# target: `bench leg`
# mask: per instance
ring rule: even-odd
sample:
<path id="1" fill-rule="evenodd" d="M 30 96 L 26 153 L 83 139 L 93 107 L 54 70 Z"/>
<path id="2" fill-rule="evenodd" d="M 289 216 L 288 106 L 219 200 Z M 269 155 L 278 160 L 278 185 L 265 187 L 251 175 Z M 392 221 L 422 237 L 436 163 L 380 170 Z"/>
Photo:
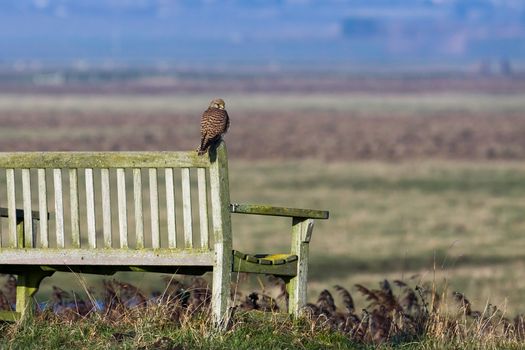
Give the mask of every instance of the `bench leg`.
<path id="1" fill-rule="evenodd" d="M 226 328 L 229 320 L 231 289 L 231 276 L 233 255 L 231 249 L 228 251 L 216 248 L 215 255 L 216 253 L 216 263 L 213 269 L 212 300 L 212 312 L 215 324 L 222 329 Z"/>
<path id="2" fill-rule="evenodd" d="M 36 305 L 33 296 L 37 292 L 39 285 L 43 278 L 50 276 L 53 272 L 40 272 L 30 272 L 23 274 L 18 275 L 16 291 L 16 311 L 21 318 L 25 317 L 34 313 Z"/>
<path id="3" fill-rule="evenodd" d="M 297 276 L 293 277 L 286 281 L 286 287 L 289 295 L 288 306 L 288 312 L 295 317 L 299 316 L 302 309 L 306 304 L 307 298 L 307 259 L 303 259 L 299 258 L 298 263 L 298 269 Z M 309 247 L 306 246 L 306 252 Z"/>
<path id="4" fill-rule="evenodd" d="M 292 242 L 291 253 L 298 255 L 297 274 L 293 277 L 286 281 L 286 285 L 289 296 L 288 309 L 289 313 L 296 317 L 299 316 L 302 309 L 306 304 L 307 298 L 307 279 L 308 271 L 309 249 L 309 243 L 312 227 L 313 229 L 313 220 L 300 218 L 293 218 L 292 227 Z"/>

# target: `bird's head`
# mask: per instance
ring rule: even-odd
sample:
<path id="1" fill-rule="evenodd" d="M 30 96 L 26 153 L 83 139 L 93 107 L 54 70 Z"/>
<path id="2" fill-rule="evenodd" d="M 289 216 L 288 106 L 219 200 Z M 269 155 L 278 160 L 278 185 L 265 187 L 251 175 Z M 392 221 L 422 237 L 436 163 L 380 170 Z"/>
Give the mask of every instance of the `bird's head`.
<path id="1" fill-rule="evenodd" d="M 212 108 L 225 109 L 225 103 L 223 99 L 219 98 L 211 101 L 210 106 Z"/>

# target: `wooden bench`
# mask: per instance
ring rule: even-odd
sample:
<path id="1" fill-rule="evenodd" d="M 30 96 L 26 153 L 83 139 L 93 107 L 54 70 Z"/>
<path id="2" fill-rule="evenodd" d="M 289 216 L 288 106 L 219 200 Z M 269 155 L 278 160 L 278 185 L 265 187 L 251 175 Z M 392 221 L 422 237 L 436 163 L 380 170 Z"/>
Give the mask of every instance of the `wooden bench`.
<path id="1" fill-rule="evenodd" d="M 217 148 L 200 157 L 194 152 L 36 152 L 0 153 L 0 205 L 7 207 L 0 210 L 0 263 L 0 273 L 18 274 L 16 311 L 0 312 L 0 319 L 14 320 L 23 316 L 26 311 L 33 309 L 33 297 L 41 280 L 57 271 L 110 274 L 120 271 L 139 271 L 190 274 L 212 273 L 212 309 L 215 322 L 222 323 L 229 317 L 231 271 L 270 274 L 283 277 L 288 285 L 289 295 L 289 312 L 297 314 L 306 301 L 306 280 L 308 265 L 308 244 L 312 235 L 313 219 L 328 219 L 328 211 L 308 210 L 230 203 L 227 156 L 225 144 L 221 143 Z M 231 213 L 279 216 L 290 217 L 292 222 L 290 251 L 283 254 L 265 254 L 251 255 L 232 250 Z"/>

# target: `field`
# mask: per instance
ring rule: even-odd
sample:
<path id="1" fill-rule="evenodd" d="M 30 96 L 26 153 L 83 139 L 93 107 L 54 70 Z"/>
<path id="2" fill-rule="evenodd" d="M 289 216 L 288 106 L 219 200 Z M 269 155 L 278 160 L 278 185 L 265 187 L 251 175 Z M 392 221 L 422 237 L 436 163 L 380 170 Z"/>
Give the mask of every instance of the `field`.
<path id="1" fill-rule="evenodd" d="M 234 123 L 228 135 L 230 153 L 234 158 L 255 161 L 266 159 L 315 159 L 323 161 L 426 159 L 430 158 L 471 160 L 502 159 L 512 160 L 525 158 L 525 143 L 522 138 L 525 128 L 523 92 L 515 92 L 504 95 L 471 93 L 373 94 L 271 94 L 265 93 L 223 94 Z M 22 95 L 0 94 L 0 147 L 4 150 L 165 150 L 194 148 L 199 138 L 198 126 L 200 115 L 210 99 L 209 95 L 85 95 L 81 94 L 51 95 Z"/>
<path id="2" fill-rule="evenodd" d="M 461 291 L 480 309 L 490 302 L 512 317 L 525 311 L 525 255 L 522 248 L 525 243 L 525 136 L 525 91 L 523 80 L 511 82 L 451 84 L 453 90 L 446 90 L 440 82 L 408 82 L 414 89 L 399 92 L 391 82 L 381 89 L 370 83 L 364 92 L 341 88 L 336 91 L 286 92 L 251 91 L 244 93 L 231 89 L 223 93 L 233 123 L 226 140 L 230 155 L 230 183 L 232 201 L 325 209 L 330 210 L 330 220 L 317 222 L 311 246 L 310 297 L 313 302 L 322 290 L 338 283 L 352 291 L 356 283 L 376 288 L 378 281 L 400 279 L 416 284 L 434 283 L 449 292 Z M 199 91 L 193 93 L 159 89 L 158 93 L 112 88 L 110 96 L 97 89 L 73 92 L 8 89 L 4 87 L 0 96 L 0 147 L 3 151 L 22 150 L 173 150 L 194 149 L 198 143 L 200 114 L 214 93 Z M 234 247 L 246 251 L 285 250 L 288 244 L 289 221 L 283 219 L 234 217 Z M 43 301 L 49 296 L 53 285 L 83 291 L 79 280 L 57 274 L 45 280 L 37 297 Z M 157 275 L 119 274 L 120 278 L 150 294 L 162 287 Z M 88 283 L 100 287 L 100 280 L 86 275 Z M 366 304 L 362 296 L 356 295 L 356 304 Z M 251 281 L 250 288 L 258 288 L 258 281 Z M 415 92 L 420 84 L 426 88 Z"/>

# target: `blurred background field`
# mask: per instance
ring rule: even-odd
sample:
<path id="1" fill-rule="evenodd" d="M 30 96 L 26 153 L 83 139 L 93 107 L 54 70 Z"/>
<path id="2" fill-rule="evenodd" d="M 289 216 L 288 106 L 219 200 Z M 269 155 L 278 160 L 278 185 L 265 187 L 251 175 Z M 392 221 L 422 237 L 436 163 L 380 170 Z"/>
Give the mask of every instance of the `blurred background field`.
<path id="1" fill-rule="evenodd" d="M 523 139 L 525 106 L 520 87 L 510 94 L 504 95 L 468 92 L 437 94 L 359 92 L 355 93 L 273 94 L 255 92 L 225 94 L 233 126 L 225 138 L 230 151 L 231 201 L 245 203 L 265 203 L 287 206 L 328 209 L 331 213 L 330 221 L 318 221 L 313 240 L 310 288 L 312 296 L 333 285 L 374 284 L 385 278 L 431 282 L 464 292 L 474 302 L 483 304 L 488 300 L 504 308 L 506 304 L 513 312 L 525 308 L 522 296 L 525 289 L 521 272 L 525 263 L 523 251 L 525 220 L 525 166 L 519 161 L 525 157 Z M 182 150 L 195 148 L 198 139 L 200 114 L 210 97 L 205 94 L 164 94 L 160 96 L 141 93 L 106 95 L 99 93 L 53 94 L 32 92 L 28 94 L 4 94 L 0 96 L 1 143 L 4 150 Z M 285 250 L 289 243 L 289 222 L 285 219 L 234 216 L 234 244 L 237 249 L 253 252 Z M 156 275 L 122 274 L 123 278 L 150 292 L 162 287 L 162 280 Z M 46 298 L 52 285 L 64 286 L 75 280 L 73 287 L 79 290 L 83 288 L 75 278 L 59 274 L 43 283 L 41 298 Z M 87 277 L 96 286 L 99 280 Z"/>
<path id="2" fill-rule="evenodd" d="M 385 278 L 431 283 L 465 293 L 474 304 L 483 305 L 487 300 L 512 314 L 525 311 L 525 163 L 525 21 L 525 7 L 518 1 L 398 1 L 346 2 L 316 1 L 228 2 L 222 5 L 212 1 L 178 2 L 142 1 L 73 2 L 53 1 L 7 1 L 0 17 L 0 141 L 0 151 L 91 150 L 192 150 L 198 146 L 200 116 L 212 98 L 223 97 L 232 121 L 226 140 L 230 157 L 231 201 L 331 210 L 330 220 L 317 222 L 311 246 L 310 298 L 337 283 L 350 289 L 356 283 L 373 286 Z M 234 247 L 246 251 L 261 252 L 287 248 L 289 241 L 289 222 L 283 219 L 234 217 Z M 44 282 L 38 297 L 44 300 L 54 285 L 82 290 L 79 278 L 59 273 Z M 149 293 L 164 285 L 159 276 L 136 273 L 119 275 Z M 222 15 L 213 29 L 209 20 L 219 11 Z M 16 32 L 14 23 L 34 23 Z M 100 285 L 91 275 L 85 277 L 91 284 Z"/>

